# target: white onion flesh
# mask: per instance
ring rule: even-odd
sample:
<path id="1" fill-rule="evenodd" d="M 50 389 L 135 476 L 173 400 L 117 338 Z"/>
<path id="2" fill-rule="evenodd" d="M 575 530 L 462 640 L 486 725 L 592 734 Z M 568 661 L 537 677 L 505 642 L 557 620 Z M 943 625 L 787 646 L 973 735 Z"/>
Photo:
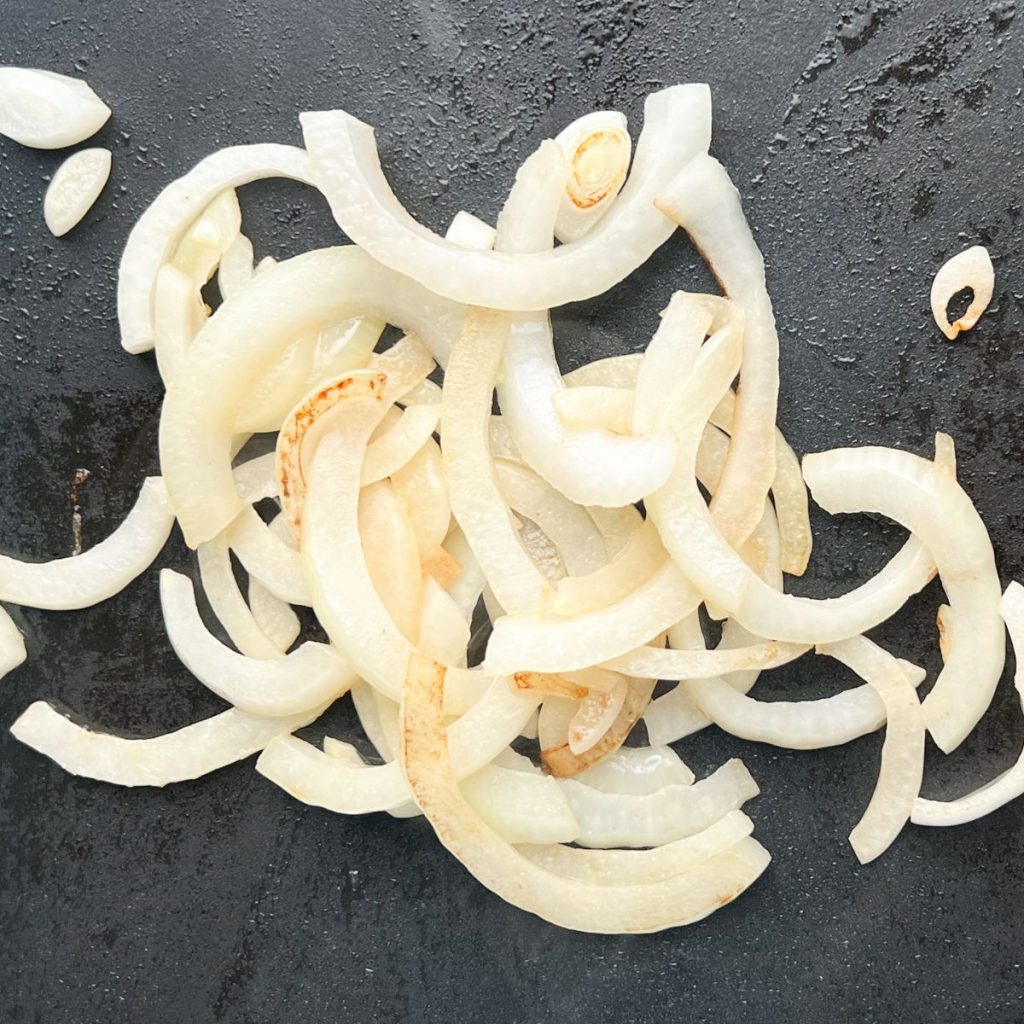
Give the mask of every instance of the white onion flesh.
<path id="1" fill-rule="evenodd" d="M 990 538 L 969 497 L 952 477 L 934 463 L 906 452 L 872 447 L 838 450 L 804 457 L 804 476 L 817 503 L 831 513 L 871 512 L 895 519 L 927 547 L 936 563 L 956 627 L 946 662 L 922 706 L 925 722 L 937 745 L 946 752 L 955 749 L 975 726 L 990 703 L 1003 668 L 1005 656 L 1004 626 L 999 611 L 1001 591 Z"/>
<path id="2" fill-rule="evenodd" d="M 299 714 L 321 706 L 346 692 L 355 678 L 346 661 L 328 645 L 308 641 L 291 653 L 275 659 L 253 659 L 230 650 L 208 632 L 199 615 L 191 582 L 183 576 L 165 568 L 161 573 L 160 586 L 161 602 L 169 641 L 185 667 L 210 690 L 240 709 L 254 715 L 276 717 Z"/>
<path id="3" fill-rule="evenodd" d="M 623 747 L 592 767 L 576 776 L 577 781 L 602 792 L 641 795 L 652 793 L 670 785 L 689 785 L 695 781 L 694 774 L 669 746 L 651 746 L 647 747 Z"/>
<path id="4" fill-rule="evenodd" d="M 507 901 L 554 923 L 579 930 L 606 933 L 654 931 L 700 919 L 734 898 L 762 873 L 770 859 L 759 843 L 739 849 L 739 845 L 681 873 L 659 877 L 654 883 L 606 887 L 553 874 L 518 853 L 480 819 L 459 793 L 446 742 L 442 707 L 443 669 L 421 659 L 413 659 L 403 695 L 403 761 L 415 798 L 442 842 L 473 875 Z"/>
<path id="5" fill-rule="evenodd" d="M 144 738 L 128 738 L 81 726 L 44 701 L 37 701 L 22 713 L 10 729 L 17 739 L 50 758 L 71 774 L 123 786 L 163 786 L 200 777 L 259 752 L 274 739 L 307 725 L 322 713 L 322 707 L 291 716 L 265 717 L 251 715 L 234 708 L 207 719 L 166 734 Z"/>
<path id="6" fill-rule="evenodd" d="M 25 146 L 41 149 L 56 149 L 72 146 L 94 135 L 110 118 L 111 110 L 84 81 L 45 70 L 0 66 L 0 133 Z"/>
<path id="7" fill-rule="evenodd" d="M 648 96 L 645 106 L 645 122 L 629 178 L 607 215 L 583 239 L 543 253 L 468 252 L 422 227 L 401 205 L 388 184 L 380 165 L 372 128 L 342 111 L 304 113 L 300 118 L 317 185 L 326 196 L 336 219 L 348 236 L 386 266 L 410 276 L 435 293 L 466 304 L 509 311 L 542 310 L 602 293 L 638 267 L 670 236 L 674 225 L 652 205 L 681 165 L 708 147 L 710 136 L 710 98 L 706 85 L 676 86 Z"/>
<path id="8" fill-rule="evenodd" d="M 152 299 L 158 273 L 180 236 L 209 203 L 224 191 L 267 177 L 283 177 L 305 182 L 310 181 L 310 166 L 305 152 L 299 148 L 274 144 L 260 144 L 222 149 L 202 160 L 190 171 L 167 186 L 141 216 L 129 236 L 120 264 L 118 287 L 118 309 L 122 346 L 133 355 L 149 350 L 153 344 Z"/>
<path id="9" fill-rule="evenodd" d="M 93 148 L 76 152 L 63 163 L 55 173 L 45 194 L 43 207 L 44 219 L 49 230 L 55 237 L 61 237 L 77 225 L 91 208 L 105 186 L 110 174 L 112 155 L 109 150 L 102 148 Z"/>
<path id="10" fill-rule="evenodd" d="M 948 339 L 955 340 L 962 331 L 970 331 L 986 310 L 992 298 L 994 287 L 994 271 L 987 248 L 979 245 L 964 250 L 944 263 L 933 279 L 930 296 L 931 310 L 936 324 Z M 971 301 L 967 309 L 956 321 L 950 322 L 947 313 L 947 305 L 954 294 L 968 287 L 972 292 Z"/>
<path id="11" fill-rule="evenodd" d="M 7 611 L 0 607 L 0 680 L 26 660 L 27 654 L 23 636 Z"/>
<path id="12" fill-rule="evenodd" d="M 0 555 L 0 600 L 30 607 L 55 610 L 72 610 L 92 606 L 118 593 L 151 565 L 165 544 L 174 523 L 163 481 L 156 477 L 145 479 L 134 507 L 121 525 L 105 540 L 76 556 L 39 563 L 24 562 Z"/>

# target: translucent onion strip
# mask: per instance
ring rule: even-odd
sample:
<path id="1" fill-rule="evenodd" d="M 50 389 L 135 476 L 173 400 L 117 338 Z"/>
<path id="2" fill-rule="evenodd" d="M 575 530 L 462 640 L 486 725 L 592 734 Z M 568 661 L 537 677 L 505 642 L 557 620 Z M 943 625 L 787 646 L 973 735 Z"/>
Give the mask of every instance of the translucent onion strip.
<path id="1" fill-rule="evenodd" d="M 917 798 L 910 819 L 916 824 L 931 826 L 952 826 L 979 819 L 1024 794 L 1024 751 L 1012 767 L 981 787 L 961 797 L 950 800 L 940 800 Z M 1004 593 L 1000 608 L 1013 648 L 1016 660 L 1014 683 L 1024 712 L 1024 590 L 1019 583 L 1012 582 Z"/>
<path id="2" fill-rule="evenodd" d="M 869 512 L 884 515 L 899 522 L 927 547 L 935 561 L 956 626 L 945 665 L 922 706 L 926 725 L 939 747 L 947 752 L 956 748 L 977 723 L 989 705 L 1005 661 L 1004 626 L 999 612 L 1000 586 L 989 536 L 969 497 L 952 477 L 936 464 L 912 454 L 884 448 L 868 447 L 853 449 L 840 449 L 804 457 L 804 476 L 817 503 L 831 513 Z"/>
<path id="3" fill-rule="evenodd" d="M 383 264 L 415 278 L 436 293 L 471 305 L 506 310 L 542 310 L 602 293 L 638 267 L 671 235 L 672 223 L 654 208 L 653 198 L 663 192 L 671 175 L 692 156 L 706 150 L 710 139 L 710 97 L 706 85 L 680 85 L 648 95 L 645 106 L 645 122 L 629 178 L 607 215 L 583 238 L 545 253 L 526 255 L 495 252 L 470 252 L 446 241 L 417 223 L 396 198 L 382 171 L 372 128 L 342 111 L 306 113 L 299 117 L 317 181 L 345 233 Z"/>
<path id="4" fill-rule="evenodd" d="M 163 612 L 169 640 L 181 661 L 207 688 L 242 710 L 254 715 L 280 717 L 298 714 L 323 705 L 347 691 L 356 678 L 343 658 L 327 644 L 306 642 L 290 654 L 271 660 L 251 659 L 230 650 L 208 632 L 199 615 L 191 582 L 184 576 L 166 568 L 161 573 L 160 589 Z"/>
<path id="5" fill-rule="evenodd" d="M 775 473 L 775 426 L 779 379 L 779 347 L 771 301 L 765 285 L 764 262 L 742 210 L 740 197 L 723 166 L 705 153 L 692 160 L 658 196 L 657 207 L 683 227 L 704 257 L 722 289 L 746 314 L 741 382 L 737 395 L 730 450 L 722 481 L 713 503 L 719 528 L 729 543 L 739 544 L 751 533 L 762 515 L 764 501 Z"/>
<path id="6" fill-rule="evenodd" d="M 72 721 L 46 701 L 36 701 L 16 720 L 10 731 L 17 739 L 53 760 L 65 770 L 75 775 L 123 786 L 161 786 L 200 777 L 258 752 L 274 739 L 307 725 L 322 713 L 323 707 L 291 716 L 269 718 L 251 715 L 234 708 L 210 718 L 167 734 L 144 738 L 129 738 L 84 727 Z"/>
<path id="7" fill-rule="evenodd" d="M 886 715 L 886 734 L 877 784 L 865 813 L 850 835 L 850 842 L 859 861 L 865 864 L 881 855 L 895 839 L 909 819 L 912 808 L 920 790 L 924 765 L 925 726 L 915 689 L 895 658 L 866 638 L 854 637 L 841 642 L 820 647 L 820 651 L 842 662 L 867 681 L 884 703 Z"/>
<path id="8" fill-rule="evenodd" d="M 153 290 L 160 267 L 168 258 L 176 242 L 192 220 L 220 193 L 262 178 L 281 177 L 306 182 L 310 181 L 310 167 L 305 152 L 295 147 L 273 144 L 260 144 L 224 148 L 203 159 L 190 171 L 167 186 L 138 220 L 129 236 L 120 264 L 118 287 L 118 311 L 123 347 L 133 354 L 152 348 L 154 333 L 152 315 Z"/>
<path id="9" fill-rule="evenodd" d="M 133 509 L 119 527 L 105 540 L 76 556 L 39 563 L 29 563 L 0 555 L 0 600 L 35 608 L 58 610 L 80 609 L 96 604 L 118 593 L 151 565 L 166 542 L 174 522 L 162 479 L 156 477 L 145 480 Z"/>

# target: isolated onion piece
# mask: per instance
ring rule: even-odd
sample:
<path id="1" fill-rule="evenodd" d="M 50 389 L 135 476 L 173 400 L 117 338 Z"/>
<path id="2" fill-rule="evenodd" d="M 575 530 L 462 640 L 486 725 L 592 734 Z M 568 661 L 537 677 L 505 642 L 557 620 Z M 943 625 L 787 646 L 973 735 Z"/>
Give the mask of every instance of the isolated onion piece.
<path id="1" fill-rule="evenodd" d="M 221 149 L 202 160 L 190 171 L 167 186 L 141 216 L 130 233 L 120 264 L 118 284 L 118 312 L 122 346 L 133 355 L 149 350 L 153 343 L 152 305 L 155 282 L 161 266 L 169 257 L 177 241 L 188 226 L 220 193 L 263 178 L 280 177 L 306 182 L 310 180 L 310 168 L 305 152 L 299 148 L 274 144 L 259 144 Z"/>
<path id="2" fill-rule="evenodd" d="M 931 309 L 936 324 L 949 340 L 956 339 L 961 332 L 972 329 L 988 307 L 994 291 L 994 271 L 987 249 L 981 245 L 971 247 L 952 257 L 939 269 L 933 280 L 930 297 Z M 971 301 L 966 311 L 953 323 L 948 320 L 947 307 L 954 294 L 968 287 L 972 292 Z"/>
<path id="3" fill-rule="evenodd" d="M 586 235 L 610 209 L 625 181 L 629 165 L 631 144 L 625 116 L 616 111 L 597 111 L 578 118 L 559 133 L 555 140 L 563 154 L 569 173 L 555 226 L 555 235 L 561 243 L 573 242 Z"/>
<path id="4" fill-rule="evenodd" d="M 706 85 L 680 85 L 649 95 L 645 102 L 645 121 L 630 176 L 608 214 L 583 239 L 543 253 L 470 252 L 445 240 L 417 223 L 394 195 L 382 171 L 372 128 L 342 111 L 303 113 L 300 119 L 317 186 L 326 194 L 333 213 L 345 234 L 383 264 L 408 275 L 436 293 L 466 304 L 511 311 L 542 310 L 602 293 L 640 266 L 672 233 L 672 223 L 652 205 L 680 165 L 696 153 L 706 151 L 710 138 L 710 96 Z"/>
<path id="5" fill-rule="evenodd" d="M 6 610 L 0 607 L 0 679 L 24 662 L 27 656 L 23 636 Z"/>
<path id="6" fill-rule="evenodd" d="M 43 211 L 46 224 L 51 233 L 58 237 L 65 235 L 82 219 L 93 205 L 106 184 L 110 174 L 112 155 L 109 150 L 102 148 L 93 148 L 76 152 L 63 163 L 55 173 L 45 193 Z"/>
<path id="7" fill-rule="evenodd" d="M 0 67 L 0 133 L 25 146 L 42 149 L 57 149 L 74 145 L 94 135 L 109 119 L 111 111 L 84 81 L 45 70 L 13 67 Z"/>
<path id="8" fill-rule="evenodd" d="M 323 713 L 323 706 L 291 716 L 269 718 L 251 715 L 234 708 L 207 719 L 166 734 L 144 738 L 129 738 L 78 725 L 48 703 L 37 700 L 11 726 L 11 732 L 17 739 L 50 758 L 71 774 L 123 786 L 162 786 L 199 777 L 246 758 L 262 749 L 275 738 L 307 725 Z"/>
<path id="9" fill-rule="evenodd" d="M 163 482 L 159 477 L 145 479 L 135 505 L 121 525 L 106 539 L 77 556 L 38 563 L 26 562 L 0 555 L 0 600 L 36 608 L 59 610 L 79 609 L 94 605 L 118 593 L 150 565 L 163 547 L 174 523 Z"/>

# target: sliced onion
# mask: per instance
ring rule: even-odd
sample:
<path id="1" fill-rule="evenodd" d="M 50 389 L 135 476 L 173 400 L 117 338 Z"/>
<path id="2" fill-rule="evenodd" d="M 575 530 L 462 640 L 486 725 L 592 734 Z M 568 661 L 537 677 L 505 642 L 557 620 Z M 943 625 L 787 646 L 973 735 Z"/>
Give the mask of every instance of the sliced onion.
<path id="1" fill-rule="evenodd" d="M 37 701 L 24 711 L 10 729 L 16 738 L 54 761 L 71 774 L 123 786 L 162 786 L 203 776 L 258 752 L 274 739 L 307 725 L 321 714 L 323 707 L 290 716 L 258 717 L 233 708 L 207 719 L 166 734 L 144 738 L 130 738 L 85 727 L 76 723 L 45 701 Z"/>
<path id="2" fill-rule="evenodd" d="M 92 148 L 77 152 L 67 159 L 56 171 L 45 194 L 43 209 L 46 225 L 53 235 L 60 237 L 76 226 L 91 208 L 105 186 L 110 174 L 112 155 L 109 150 L 102 148 Z"/>
<path id="3" fill-rule="evenodd" d="M 875 691 L 885 706 L 886 732 L 877 784 L 865 813 L 850 835 L 850 842 L 859 861 L 865 864 L 876 858 L 888 848 L 908 821 L 921 786 L 924 764 L 925 723 L 915 689 L 895 658 L 866 638 L 856 637 L 820 648 L 821 652 L 837 659 L 863 677 Z"/>
<path id="4" fill-rule="evenodd" d="M 563 426 L 570 430 L 601 429 L 618 435 L 630 435 L 633 431 L 633 394 L 632 390 L 604 386 L 568 387 L 555 392 L 551 398 Z"/>
<path id="5" fill-rule="evenodd" d="M 353 765 L 337 761 L 310 744 L 293 737 L 282 737 L 268 745 L 257 762 L 256 770 L 302 802 L 340 813 L 357 814 L 391 810 L 404 804 L 410 799 L 410 788 L 399 762 L 393 761 L 384 765 Z M 532 714 L 537 702 L 534 698 L 513 692 L 504 679 L 493 680 L 483 698 L 447 729 L 456 778 L 462 779 L 483 768 L 517 736 Z"/>
<path id="6" fill-rule="evenodd" d="M 601 792 L 573 779 L 561 779 L 559 784 L 579 825 L 579 834 L 576 841 L 581 846 L 595 848 L 622 847 L 631 848 L 660 846 L 702 831 L 759 793 L 759 788 L 741 761 L 735 759 L 728 762 L 706 779 L 688 785 L 670 785 L 652 793 L 641 795 Z"/>
<path id="7" fill-rule="evenodd" d="M 151 565 L 165 544 L 174 523 L 163 481 L 157 477 L 145 479 L 135 505 L 124 521 L 108 538 L 79 555 L 40 563 L 29 563 L 0 555 L 0 600 L 30 607 L 55 610 L 72 610 L 94 605 L 118 593 Z"/>
<path id="8" fill-rule="evenodd" d="M 246 570 L 279 598 L 291 604 L 309 607 L 312 603 L 312 597 L 304 575 L 301 558 L 298 553 L 267 527 L 253 507 L 245 507 L 226 531 L 227 542 Z"/>
<path id="9" fill-rule="evenodd" d="M 182 371 L 188 386 L 171 387 L 164 404 L 160 434 L 161 460 L 166 480 L 187 542 L 193 546 L 221 531 L 238 514 L 240 503 L 231 479 L 228 458 L 232 422 L 246 402 L 248 390 L 293 338 L 322 322 L 340 322 L 360 314 L 410 327 L 432 350 L 446 349 L 461 320 L 462 310 L 430 295 L 412 282 L 395 276 L 373 264 L 352 246 L 311 252 L 281 263 L 262 275 L 261 286 L 247 303 L 223 305 L 196 338 Z M 305 298 L 301 304 L 291 300 L 298 292 Z"/>
<path id="10" fill-rule="evenodd" d="M 224 301 L 228 301 L 252 281 L 255 272 L 254 263 L 253 245 L 247 236 L 239 231 L 221 257 L 218 269 L 218 288 Z"/>
<path id="11" fill-rule="evenodd" d="M 581 240 L 544 253 L 525 255 L 496 252 L 468 252 L 422 227 L 405 211 L 389 186 L 380 166 L 372 128 L 342 111 L 304 113 L 300 119 L 318 187 L 327 195 L 333 214 L 347 235 L 383 264 L 411 276 L 436 293 L 472 305 L 512 311 L 545 309 L 600 294 L 634 270 L 671 235 L 672 224 L 654 208 L 653 201 L 681 165 L 708 147 L 710 135 L 710 101 L 706 85 L 682 85 L 651 94 L 645 103 L 645 122 L 629 178 L 607 215 Z"/>
<path id="12" fill-rule="evenodd" d="M 671 650 L 643 647 L 604 662 L 604 667 L 633 676 L 647 676 L 663 680 L 704 679 L 710 676 L 745 670 L 775 668 L 793 661 L 809 649 L 808 645 L 771 642 L 762 642 L 745 647 L 707 651 Z"/>
<path id="13" fill-rule="evenodd" d="M 930 299 L 932 313 L 936 324 L 948 339 L 953 340 L 962 332 L 972 329 L 988 307 L 994 291 L 994 272 L 989 254 L 985 247 L 979 245 L 967 249 L 948 260 L 937 272 L 932 284 Z M 966 288 L 970 288 L 972 292 L 971 302 L 964 314 L 952 323 L 948 320 L 947 309 L 948 303 L 955 294 Z"/>
<path id="14" fill-rule="evenodd" d="M 149 350 L 153 343 L 152 301 L 157 274 L 181 235 L 206 206 L 222 192 L 262 178 L 280 177 L 309 182 L 310 167 L 305 152 L 295 147 L 272 144 L 227 147 L 200 161 L 192 170 L 166 187 L 137 221 L 129 236 L 120 264 L 118 287 L 118 311 L 123 347 L 132 354 Z"/>
<path id="15" fill-rule="evenodd" d="M 490 764 L 465 779 L 460 786 L 462 796 L 487 826 L 493 829 L 506 841 L 512 843 L 551 843 L 572 842 L 578 835 L 579 827 L 566 799 L 554 779 L 512 770 Z"/>
<path id="16" fill-rule="evenodd" d="M 620 748 L 649 703 L 654 686 L 652 680 L 630 680 L 624 702 L 615 720 L 596 743 L 580 753 L 573 752 L 568 743 L 568 726 L 575 709 L 571 702 L 565 702 L 570 721 L 565 723 L 564 730 L 560 727 L 557 742 L 549 742 L 544 729 L 544 713 L 552 702 L 546 700 L 540 718 L 540 732 L 541 758 L 548 773 L 563 778 L 576 776 Z"/>
<path id="17" fill-rule="evenodd" d="M 567 742 L 570 752 L 576 755 L 584 754 L 599 742 L 613 725 L 622 709 L 628 692 L 626 679 L 619 679 L 614 687 L 608 691 L 595 690 L 588 693 L 580 703 L 569 725 L 567 732 Z"/>
<path id="18" fill-rule="evenodd" d="M 7 612 L 0 606 L 0 680 L 25 661 L 27 656 L 23 636 Z"/>
<path id="19" fill-rule="evenodd" d="M 723 291 L 743 310 L 746 319 L 741 380 L 737 395 L 729 458 L 714 503 L 719 530 L 730 543 L 739 544 L 751 533 L 762 515 L 764 500 L 775 474 L 775 426 L 779 379 L 779 347 L 771 301 L 766 288 L 763 259 L 744 216 L 739 195 L 723 166 L 704 152 L 684 167 L 657 199 L 658 208 L 685 229 L 709 265 Z"/>
<path id="20" fill-rule="evenodd" d="M 283 655 L 283 649 L 271 640 L 257 623 L 253 613 L 244 601 L 235 578 L 226 537 L 222 534 L 198 548 L 197 553 L 202 586 L 209 605 L 231 641 L 241 654 L 253 659 L 274 659 Z"/>
<path id="21" fill-rule="evenodd" d="M 487 647 L 485 663 L 489 671 L 502 675 L 524 670 L 564 672 L 604 663 L 650 641 L 652 633 L 661 632 L 700 605 L 700 594 L 692 588 L 673 563 L 669 562 L 625 597 L 614 603 L 575 615 L 505 615 L 497 620 Z"/>
<path id="22" fill-rule="evenodd" d="M 445 739 L 442 697 L 444 678 L 443 667 L 415 658 L 403 694 L 403 762 L 416 800 L 443 844 L 485 885 L 507 901 L 562 926 L 593 932 L 648 932 L 699 919 L 730 900 L 749 885 L 767 867 L 768 857 L 761 847 L 744 849 L 731 861 L 727 852 L 694 868 L 647 885 L 598 886 L 551 874 L 516 852 L 480 819 L 459 793 Z"/>
<path id="23" fill-rule="evenodd" d="M 564 382 L 571 387 L 586 387 L 595 386 L 634 389 L 644 353 L 632 353 L 624 355 L 608 357 L 585 364 L 564 375 Z"/>
<path id="24" fill-rule="evenodd" d="M 397 493 L 405 500 L 416 534 L 421 554 L 426 556 L 444 542 L 451 525 L 451 507 L 440 447 L 431 438 L 408 463 L 391 473 L 391 481 Z M 466 558 L 453 551 L 452 553 L 461 564 L 466 565 Z"/>
<path id="25" fill-rule="evenodd" d="M 489 250 L 493 247 L 496 233 L 495 229 L 479 218 L 466 211 L 459 211 L 453 219 L 445 235 L 446 240 L 465 249 L 475 251 L 484 251 Z"/>
<path id="26" fill-rule="evenodd" d="M 963 796 L 950 800 L 934 800 L 919 797 L 914 803 L 911 819 L 915 824 L 931 826 L 952 826 L 979 819 L 1024 794 L 1024 751 L 1013 766 L 987 783 Z M 1003 595 L 1000 608 L 1013 648 L 1016 660 L 1014 682 L 1024 711 L 1024 589 L 1017 582 L 1011 582 Z"/>
<path id="27" fill-rule="evenodd" d="M 364 486 L 380 481 L 406 466 L 432 435 L 437 426 L 440 416 L 440 407 L 436 405 L 414 405 L 406 409 L 396 425 L 384 435 L 370 444 L 365 457 L 362 482 Z"/>
<path id="28" fill-rule="evenodd" d="M 519 845 L 517 851 L 536 865 L 553 874 L 596 885 L 614 886 L 656 883 L 675 873 L 691 870 L 745 842 L 753 830 L 753 823 L 742 811 L 736 810 L 729 813 L 701 832 L 649 850 L 586 850 L 556 845 L 543 846 Z"/>
<path id="29" fill-rule="evenodd" d="M 616 111 L 598 111 L 580 117 L 560 132 L 555 141 L 559 146 L 570 171 L 555 226 L 556 237 L 563 243 L 573 242 L 584 236 L 609 211 L 625 181 L 630 161 L 631 145 L 625 116 Z"/>
<path id="30" fill-rule="evenodd" d="M 299 619 L 288 603 L 281 600 L 256 579 L 251 577 L 248 584 L 248 600 L 253 618 L 259 628 L 280 652 L 286 652 L 296 640 L 301 630 Z"/>
<path id="31" fill-rule="evenodd" d="M 74 145 L 94 135 L 110 118 L 111 110 L 84 81 L 45 70 L 0 66 L 0 133 L 25 146 L 42 149 L 57 149 Z"/>
<path id="32" fill-rule="evenodd" d="M 858 634 L 889 617 L 932 578 L 934 565 L 926 547 L 915 539 L 909 542 L 875 578 L 839 598 L 815 600 L 782 594 L 761 579 L 742 561 L 717 529 L 694 479 L 693 468 L 703 424 L 737 366 L 738 340 L 735 334 L 722 333 L 719 346 L 712 340 L 705 346 L 697 368 L 679 400 L 676 424 L 682 455 L 671 480 L 646 502 L 648 511 L 657 524 L 664 544 L 705 598 L 757 635 L 797 643 L 825 642 Z"/>
<path id="33" fill-rule="evenodd" d="M 250 714 L 277 717 L 299 714 L 321 706 L 346 692 L 355 678 L 346 661 L 328 645 L 307 641 L 293 652 L 273 660 L 252 659 L 230 650 L 208 632 L 198 612 L 191 582 L 183 575 L 164 568 L 160 582 L 161 600 L 168 637 L 177 655 L 189 671 L 214 693 Z"/>
<path id="34" fill-rule="evenodd" d="M 623 747 L 577 776 L 579 782 L 605 793 L 617 793 L 633 795 L 649 794 L 671 785 L 689 785 L 695 781 L 693 773 L 669 746 L 650 746 L 646 747 Z"/>
<path id="35" fill-rule="evenodd" d="M 466 651 L 470 640 L 470 624 L 454 600 L 439 582 L 429 576 L 425 576 L 422 585 L 423 597 L 417 644 L 417 648 L 433 659 L 445 664 L 458 666 L 464 664 Z"/>
<path id="36" fill-rule="evenodd" d="M 1000 589 L 990 538 L 976 510 L 961 486 L 936 464 L 906 452 L 866 446 L 858 449 L 840 449 L 804 457 L 804 475 L 816 501 L 829 512 L 871 512 L 895 519 L 927 547 L 935 561 L 956 625 L 946 664 L 922 705 L 926 726 L 940 748 L 947 752 L 956 748 L 977 723 L 989 705 L 1003 668 L 1005 655 L 1004 627 L 999 613 Z"/>

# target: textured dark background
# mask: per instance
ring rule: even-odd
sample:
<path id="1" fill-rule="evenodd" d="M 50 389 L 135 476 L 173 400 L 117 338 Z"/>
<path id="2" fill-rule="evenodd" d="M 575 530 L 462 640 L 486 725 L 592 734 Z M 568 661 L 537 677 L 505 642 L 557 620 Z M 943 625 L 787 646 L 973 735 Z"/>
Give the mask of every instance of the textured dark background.
<path id="1" fill-rule="evenodd" d="M 71 546 L 70 481 L 79 466 L 94 472 L 83 494 L 86 544 L 100 540 L 129 508 L 144 473 L 152 471 L 160 389 L 151 357 L 128 357 L 118 346 L 114 302 L 116 265 L 129 227 L 160 188 L 213 148 L 236 142 L 299 141 L 298 111 L 340 105 L 379 125 L 384 159 L 398 194 L 435 229 L 461 207 L 492 218 L 519 162 L 539 141 L 595 105 L 623 108 L 637 126 L 645 92 L 681 80 L 710 81 L 715 99 L 714 153 L 730 167 L 766 256 L 782 341 L 781 422 L 799 452 L 848 443 L 894 443 L 925 453 L 937 428 L 957 437 L 962 477 L 992 530 L 1004 582 L 1023 573 L 1024 482 L 1019 394 L 1022 367 L 1021 93 L 1024 22 L 1012 3 L 884 2 L 855 7 L 811 2 L 401 2 L 59 3 L 0 0 L 0 61 L 84 75 L 115 112 L 95 142 L 114 149 L 113 181 L 85 222 L 63 241 L 42 226 L 42 192 L 63 155 L 0 142 L 0 549 L 35 558 L 68 554 Z M 68 776 L 9 738 L 5 728 L 32 699 L 55 696 L 105 726 L 152 732 L 189 723 L 219 707 L 178 665 L 163 640 L 152 572 L 115 599 L 87 613 L 14 612 L 27 637 L 31 659 L 0 687 L 0 1016 L 3 1023 L 377 1021 L 716 1021 L 1021 1021 L 1024 1017 L 1024 801 L 975 824 L 944 832 L 910 827 L 880 862 L 859 868 L 845 841 L 874 784 L 880 738 L 823 753 L 787 753 L 709 733 L 681 746 L 698 771 L 740 752 L 764 789 L 749 809 L 775 862 L 745 897 L 696 927 L 644 938 L 591 937 L 561 932 L 491 897 L 440 848 L 422 821 L 344 820 L 295 803 L 243 764 L 165 791 L 124 791 Z M 608 297 L 555 314 L 563 363 L 641 348 L 672 288 L 707 284 L 691 250 L 678 238 Z M 996 296 L 979 329 L 951 345 L 934 329 L 928 311 L 929 280 L 942 259 L 978 240 L 990 246 L 997 272 Z M 1024 732 L 1008 676 L 990 716 L 954 757 L 929 751 L 927 795 L 956 795 L 1014 761 Z M 259 250 L 285 256 L 338 238 L 321 201 L 295 184 L 245 188 L 242 202 Z M 898 530 L 865 518 L 823 520 L 813 570 L 797 590 L 834 593 L 875 570 L 900 539 Z M 893 650 L 935 670 L 935 586 L 878 634 Z M 834 663 L 810 660 L 762 682 L 764 696 L 829 693 L 850 682 Z M 161 564 L 188 564 L 177 540 Z"/>

